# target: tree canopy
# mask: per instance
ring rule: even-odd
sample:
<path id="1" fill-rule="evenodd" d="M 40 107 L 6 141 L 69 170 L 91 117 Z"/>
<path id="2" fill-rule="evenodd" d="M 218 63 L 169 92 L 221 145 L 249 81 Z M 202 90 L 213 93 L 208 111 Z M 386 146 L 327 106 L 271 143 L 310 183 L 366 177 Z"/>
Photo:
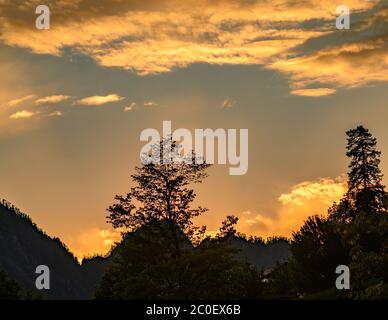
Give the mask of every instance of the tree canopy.
<path id="1" fill-rule="evenodd" d="M 340 295 L 341 298 L 368 299 L 388 298 L 388 231 L 387 194 L 382 183 L 382 174 L 379 167 L 381 153 L 377 149 L 377 142 L 370 132 L 362 126 L 358 127 L 347 132 L 347 155 L 350 159 L 348 178 L 348 190 L 342 200 L 331 207 L 327 216 L 315 216 L 309 217 L 298 231 L 294 232 L 291 247 L 292 257 L 286 266 L 279 266 L 274 274 L 274 283 L 281 288 L 276 279 L 287 279 L 289 286 L 288 291 L 298 292 L 303 295 L 326 291 L 325 296 L 339 297 L 338 292 L 335 288 L 335 268 L 339 265 L 348 265 L 351 272 L 351 285 L 350 292 Z"/>
<path id="2" fill-rule="evenodd" d="M 197 217 L 208 210 L 200 206 L 196 207 L 191 207 L 196 195 L 190 184 L 201 183 L 203 179 L 207 177 L 206 170 L 210 165 L 205 162 L 197 163 L 195 154 L 192 154 L 192 163 L 178 163 L 174 162 L 162 163 L 148 162 L 139 167 L 134 168 L 136 172 L 131 176 L 134 185 L 125 196 L 118 195 L 114 198 L 118 201 L 107 209 L 110 213 L 107 217 L 108 221 L 115 228 L 123 228 L 127 231 L 133 231 L 144 225 L 153 221 L 166 221 L 170 227 L 170 233 L 175 244 L 177 255 L 180 250 L 177 236 L 177 228 L 182 229 L 187 236 L 195 241 L 205 233 L 205 227 L 200 228 L 193 225 L 193 218 Z M 169 142 L 169 138 L 165 138 L 159 144 L 157 149 L 161 156 L 165 153 L 165 148 L 177 149 L 177 144 L 174 140 Z"/>
<path id="3" fill-rule="evenodd" d="M 284 298 L 299 297 L 333 299 L 380 299 L 388 297 L 388 227 L 387 194 L 382 183 L 382 174 L 379 167 L 381 153 L 377 149 L 377 141 L 365 127 L 360 126 L 347 132 L 347 155 L 350 159 L 348 177 L 348 190 L 339 203 L 334 203 L 326 215 L 309 217 L 298 231 L 293 232 L 291 243 L 291 258 L 284 264 L 279 264 L 266 275 L 253 267 L 235 260 L 235 251 L 227 244 L 230 236 L 243 237 L 235 230 L 239 218 L 230 214 L 224 221 L 215 239 L 206 238 L 196 243 L 193 236 L 198 230 L 193 225 L 192 219 L 205 211 L 203 207 L 191 208 L 195 195 L 189 184 L 201 182 L 206 176 L 207 164 L 161 164 L 149 163 L 137 168 L 132 178 L 135 185 L 126 196 L 116 196 L 118 202 L 109 208 L 108 220 L 117 228 L 125 228 L 131 232 L 124 233 L 124 241 L 104 276 L 96 294 L 96 298 L 123 299 L 144 298 L 167 299 L 172 298 L 205 299 L 277 297 Z M 338 265 L 348 265 L 351 271 L 350 291 L 340 291 L 335 288 L 336 270 Z M 250 240 L 254 244 L 264 243 L 260 237 Z M 164 147 L 161 141 L 160 150 Z"/>

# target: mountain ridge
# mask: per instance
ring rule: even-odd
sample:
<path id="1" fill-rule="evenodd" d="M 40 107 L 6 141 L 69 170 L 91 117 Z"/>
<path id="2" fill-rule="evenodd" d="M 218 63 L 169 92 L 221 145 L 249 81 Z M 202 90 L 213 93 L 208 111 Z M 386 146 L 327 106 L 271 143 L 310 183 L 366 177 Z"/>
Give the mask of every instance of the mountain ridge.
<path id="1" fill-rule="evenodd" d="M 110 254 L 104 257 L 98 256 L 84 259 L 81 265 L 63 242 L 58 238 L 51 237 L 38 227 L 30 218 L 8 202 L 3 200 L 0 204 L 0 270 L 5 272 L 21 286 L 24 296 L 30 291 L 35 291 L 35 280 L 38 275 L 34 273 L 38 265 L 47 265 L 50 269 L 50 290 L 39 291 L 44 299 L 74 300 L 93 299 L 95 290 L 106 268 L 114 255 L 115 248 L 111 249 Z M 230 240 L 233 247 L 240 249 L 236 256 L 238 260 L 255 265 L 259 269 L 268 269 L 273 267 L 278 263 L 286 261 L 290 255 L 288 242 L 278 240 L 268 244 L 250 242 L 245 239 L 234 237 Z"/>

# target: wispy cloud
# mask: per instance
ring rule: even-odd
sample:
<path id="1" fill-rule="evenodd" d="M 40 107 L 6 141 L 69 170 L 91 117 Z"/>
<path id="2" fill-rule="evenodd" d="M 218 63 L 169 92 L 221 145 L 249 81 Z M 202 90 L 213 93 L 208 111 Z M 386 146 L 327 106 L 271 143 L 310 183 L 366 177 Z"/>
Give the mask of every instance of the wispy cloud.
<path id="1" fill-rule="evenodd" d="M 27 119 L 33 117 L 38 114 L 37 112 L 33 112 L 25 110 L 24 110 L 11 114 L 9 118 L 12 119 Z"/>
<path id="2" fill-rule="evenodd" d="M 137 104 L 135 103 L 137 102 L 133 102 L 129 105 L 125 106 L 123 110 L 124 112 L 128 112 L 133 111 Z"/>
<path id="3" fill-rule="evenodd" d="M 38 99 L 34 102 L 37 104 L 55 103 L 58 103 L 67 100 L 71 98 L 70 96 L 62 95 L 51 95 L 53 96 L 48 96 L 41 98 Z"/>
<path id="4" fill-rule="evenodd" d="M 290 93 L 294 95 L 300 96 L 317 97 L 325 96 L 333 94 L 337 91 L 336 90 L 331 88 L 317 88 L 313 89 L 300 89 L 292 90 Z"/>
<path id="5" fill-rule="evenodd" d="M 76 101 L 75 104 L 91 106 L 97 106 L 105 104 L 119 101 L 124 99 L 125 98 L 116 94 L 108 94 L 110 95 L 102 96 L 92 96 L 81 99 Z"/>
<path id="6" fill-rule="evenodd" d="M 235 105 L 235 101 L 231 99 L 225 99 L 221 105 L 221 109 L 226 109 L 231 108 Z"/>
<path id="7" fill-rule="evenodd" d="M 146 101 L 143 105 L 146 107 L 155 107 L 159 105 L 158 103 L 151 101 L 147 102 Z"/>
<path id="8" fill-rule="evenodd" d="M 77 6 L 70 5 L 70 0 L 57 2 L 56 26 L 46 32 L 36 32 L 27 22 L 25 7 L 33 7 L 31 2 L 18 6 L 10 2 L 3 6 L 2 12 L 0 41 L 9 45 L 29 48 L 34 52 L 60 56 L 64 48 L 69 47 L 89 56 L 102 66 L 123 68 L 143 75 L 167 72 L 196 63 L 205 63 L 219 65 L 261 65 L 289 76 L 293 94 L 312 96 L 319 91 L 296 91 L 308 88 L 313 84 L 327 85 L 348 88 L 376 81 L 388 81 L 387 14 L 388 9 L 382 1 L 348 0 L 346 4 L 359 21 L 352 22 L 351 30 L 337 30 L 334 25 L 338 0 L 316 0 L 296 2 L 292 0 L 252 1 L 227 1 L 189 0 L 185 1 L 167 0 L 160 1 L 152 0 L 145 3 L 102 0 L 94 10 L 88 10 L 89 0 L 77 0 Z"/>
<path id="9" fill-rule="evenodd" d="M 60 111 L 54 111 L 50 113 L 47 115 L 50 117 L 59 117 L 63 115 L 64 114 Z"/>
<path id="10" fill-rule="evenodd" d="M 27 95 L 29 96 L 25 96 L 20 98 L 14 99 L 8 102 L 7 105 L 11 107 L 19 105 L 24 102 L 28 101 L 35 98 L 35 95 Z"/>

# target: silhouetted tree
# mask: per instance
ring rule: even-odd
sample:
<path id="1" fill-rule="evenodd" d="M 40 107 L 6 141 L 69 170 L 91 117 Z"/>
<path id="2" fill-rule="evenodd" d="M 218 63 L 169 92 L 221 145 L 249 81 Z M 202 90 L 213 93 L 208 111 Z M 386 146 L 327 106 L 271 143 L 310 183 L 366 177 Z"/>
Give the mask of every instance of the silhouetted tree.
<path id="1" fill-rule="evenodd" d="M 351 160 L 349 165 L 347 198 L 357 211 L 366 211 L 366 212 L 383 210 L 385 205 L 385 200 L 386 195 L 382 183 L 382 175 L 379 168 L 381 152 L 376 149 L 376 140 L 367 129 L 362 126 L 358 126 L 357 128 L 347 131 L 347 155 Z"/>
<path id="2" fill-rule="evenodd" d="M 299 292 L 304 293 L 312 293 L 317 292 L 334 287 L 335 279 L 335 268 L 339 265 L 344 264 L 348 264 L 348 250 L 342 243 L 341 235 L 335 226 L 334 222 L 323 217 L 315 216 L 311 216 L 307 220 L 298 232 L 293 233 L 292 245 L 291 246 L 292 258 L 289 265 L 293 273 L 293 279 Z"/>
<path id="3" fill-rule="evenodd" d="M 371 299 L 384 297 L 388 290 L 388 220 L 386 198 L 386 193 L 382 184 L 382 175 L 379 168 L 380 158 L 380 153 L 376 148 L 376 140 L 362 125 L 347 132 L 348 139 L 347 154 L 350 159 L 348 178 L 348 191 L 341 201 L 330 208 L 328 217 L 309 217 L 299 231 L 294 233 L 291 247 L 292 257 L 287 266 L 287 273 L 292 280 L 294 287 L 302 293 L 312 293 L 324 290 L 331 293 L 333 298 L 338 297 L 364 298 Z M 349 265 L 351 272 L 351 291 L 339 296 L 334 286 L 335 275 L 334 270 L 340 264 Z"/>
<path id="4" fill-rule="evenodd" d="M 278 263 L 274 268 L 268 275 L 268 286 L 267 290 L 269 295 L 275 297 L 284 297 L 282 298 L 291 297 L 297 297 L 297 290 L 294 284 L 293 280 L 293 274 L 290 267 L 289 262 L 286 262 L 281 264 Z"/>
<path id="5" fill-rule="evenodd" d="M 224 221 L 222 221 L 222 225 L 218 232 L 217 237 L 222 238 L 229 236 L 233 236 L 235 235 L 237 231 L 236 229 L 236 225 L 238 222 L 238 217 L 232 215 L 228 215 Z"/>
<path id="6" fill-rule="evenodd" d="M 178 163 L 170 160 L 166 161 L 166 150 L 170 150 L 172 154 L 176 153 L 180 146 L 169 138 L 165 138 L 158 144 L 153 146 L 152 157 L 158 154 L 158 159 L 164 161 L 149 161 L 148 154 L 142 156 L 146 163 L 139 167 L 135 167 L 136 173 L 131 176 L 135 185 L 126 196 L 119 195 L 114 198 L 119 202 L 107 208 L 110 213 L 107 218 L 114 228 L 123 228 L 129 231 L 133 231 L 144 225 L 153 221 L 165 221 L 169 224 L 172 238 L 175 245 L 176 254 L 180 255 L 180 246 L 178 236 L 178 229 L 183 230 L 186 235 L 192 239 L 205 233 L 205 227 L 199 228 L 194 226 L 192 219 L 204 213 L 207 209 L 200 206 L 195 208 L 190 207 L 196 196 L 195 191 L 188 186 L 194 183 L 199 183 L 208 176 L 205 171 L 210 165 L 205 162 L 199 161 L 195 154 L 191 154 L 191 163 L 185 162 Z"/>
<path id="7" fill-rule="evenodd" d="M 106 271 L 96 292 L 96 299 L 239 299 L 259 297 L 262 293 L 261 274 L 254 268 L 244 263 L 238 262 L 235 257 L 236 250 L 230 248 L 227 241 L 207 239 L 198 246 L 193 247 L 183 233 L 179 233 L 180 242 L 186 249 L 178 256 L 172 256 L 169 249 L 170 241 L 165 236 L 168 224 L 158 221 L 143 226 L 133 233 L 129 233 L 117 250 L 116 255 Z"/>
<path id="8" fill-rule="evenodd" d="M 361 212 L 357 213 L 355 219 L 344 228 L 343 237 L 345 243 L 350 249 L 350 263 L 349 267 L 351 271 L 351 290 L 352 298 L 359 299 L 388 299 L 388 214 L 377 212 Z"/>

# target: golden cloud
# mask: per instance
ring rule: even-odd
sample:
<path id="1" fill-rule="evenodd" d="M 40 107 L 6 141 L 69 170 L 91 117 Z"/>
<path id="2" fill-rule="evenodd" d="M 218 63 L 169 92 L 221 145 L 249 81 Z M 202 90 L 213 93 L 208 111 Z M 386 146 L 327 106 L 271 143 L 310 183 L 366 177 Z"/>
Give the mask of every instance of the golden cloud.
<path id="1" fill-rule="evenodd" d="M 81 99 L 76 101 L 75 104 L 91 106 L 97 106 L 105 104 L 119 101 L 125 98 L 115 94 L 108 94 L 110 95 L 102 96 L 92 96 Z"/>
<path id="2" fill-rule="evenodd" d="M 30 100 L 35 98 L 35 95 L 27 95 L 29 96 L 25 96 L 20 98 L 14 99 L 8 102 L 7 105 L 11 107 L 16 106 L 22 103 Z"/>
<path id="3" fill-rule="evenodd" d="M 33 112 L 25 110 L 22 110 L 15 113 L 11 114 L 9 118 L 12 119 L 27 119 L 35 116 L 36 114 L 37 116 L 37 112 Z"/>
<path id="4" fill-rule="evenodd" d="M 302 88 L 315 83 L 327 83 L 336 85 L 340 87 L 355 87 L 363 85 L 373 81 L 388 81 L 388 35 L 385 39 L 373 40 L 368 42 L 347 44 L 334 48 L 324 49 L 309 55 L 295 58 L 276 61 L 268 67 L 289 75 L 295 88 L 294 92 L 299 93 L 298 88 Z"/>
<path id="5" fill-rule="evenodd" d="M 67 100 L 71 98 L 70 96 L 60 95 L 51 95 L 53 96 L 49 96 L 37 99 L 35 102 L 37 104 L 54 103 L 58 103 Z"/>
<path id="6" fill-rule="evenodd" d="M 321 178 L 316 181 L 306 181 L 298 184 L 292 187 L 290 192 L 286 193 L 280 195 L 279 200 L 283 205 L 287 205 L 291 204 L 296 205 L 305 205 L 308 201 L 313 200 L 317 200 L 322 201 L 325 205 L 329 205 L 338 200 L 343 196 L 346 191 L 346 180 L 342 176 L 335 179 L 327 178 Z"/>
<path id="7" fill-rule="evenodd" d="M 59 117 L 63 115 L 64 114 L 60 111 L 54 111 L 50 113 L 47 115 L 50 117 Z"/>
<path id="8" fill-rule="evenodd" d="M 100 1 L 98 6 L 90 0 L 57 0 L 50 5 L 53 18 L 52 28 L 43 32 L 31 28 L 32 23 L 30 11 L 36 3 L 30 1 L 18 6 L 8 1 L 2 6 L 0 24 L 0 41 L 9 45 L 28 48 L 37 53 L 61 55 L 63 49 L 69 47 L 91 57 L 101 66 L 125 68 L 141 75 L 166 72 L 195 63 L 246 65 L 262 65 L 290 76 L 293 94 L 314 96 L 325 91 L 298 91 L 306 88 L 313 83 L 321 83 L 347 87 L 361 85 L 373 81 L 388 81 L 386 37 L 387 10 L 382 1 L 349 0 L 346 4 L 350 9 L 351 13 L 363 18 L 361 22 L 352 24 L 351 30 L 335 30 L 337 0 L 314 0 L 297 2 L 290 0 L 217 1 L 201 0 L 179 1 L 175 0 L 127 1 Z"/>
<path id="9" fill-rule="evenodd" d="M 306 181 L 293 186 L 289 192 L 280 195 L 278 199 L 280 203 L 276 217 L 270 217 L 262 214 L 249 211 L 242 212 L 239 216 L 238 230 L 245 233 L 267 237 L 276 235 L 290 237 L 293 231 L 298 230 L 306 219 L 310 216 L 315 214 L 324 215 L 332 204 L 339 201 L 346 192 L 346 180 L 344 176 L 340 176 L 335 179 L 327 178 L 321 178 L 315 181 Z"/>
<path id="10" fill-rule="evenodd" d="M 317 88 L 313 89 L 300 89 L 292 90 L 290 93 L 294 95 L 302 96 L 315 97 L 325 96 L 333 94 L 337 91 L 336 90 L 331 88 Z"/>

